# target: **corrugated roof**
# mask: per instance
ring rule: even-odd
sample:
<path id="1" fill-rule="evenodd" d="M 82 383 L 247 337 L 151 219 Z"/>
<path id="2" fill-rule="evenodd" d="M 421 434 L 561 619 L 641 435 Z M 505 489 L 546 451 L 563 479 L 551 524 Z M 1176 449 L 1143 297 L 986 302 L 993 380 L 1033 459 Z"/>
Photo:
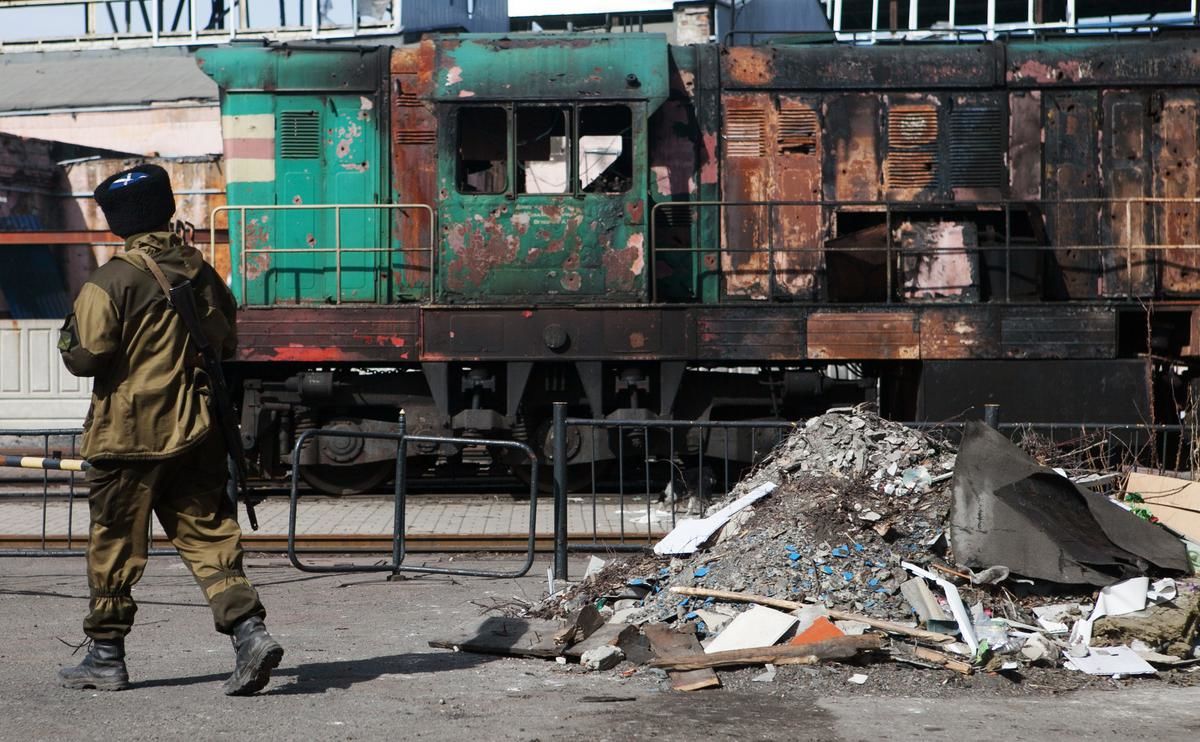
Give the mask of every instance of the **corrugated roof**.
<path id="1" fill-rule="evenodd" d="M 146 49 L 96 52 L 0 54 L 0 112 L 8 112 L 138 105 L 189 100 L 217 101 L 217 85 L 199 70 L 191 54 L 182 49 Z"/>

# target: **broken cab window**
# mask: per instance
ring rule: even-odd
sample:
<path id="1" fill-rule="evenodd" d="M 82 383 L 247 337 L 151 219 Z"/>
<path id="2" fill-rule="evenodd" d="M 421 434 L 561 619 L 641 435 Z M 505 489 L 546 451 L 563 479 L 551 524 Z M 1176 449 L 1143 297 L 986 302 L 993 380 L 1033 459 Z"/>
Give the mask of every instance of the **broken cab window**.
<path id="1" fill-rule="evenodd" d="M 516 184 L 517 192 L 524 194 L 561 194 L 570 192 L 569 183 L 570 162 L 569 155 L 569 109 L 553 107 L 523 107 L 516 110 L 516 157 L 517 163 Z"/>
<path id="2" fill-rule="evenodd" d="M 579 110 L 579 127 L 578 168 L 581 190 L 591 193 L 621 193 L 629 190 L 632 184 L 632 115 L 629 106 L 585 106 Z"/>
<path id="3" fill-rule="evenodd" d="M 458 137 L 457 148 L 457 189 L 462 193 L 497 194 L 507 191 L 508 137 L 508 128 L 505 108 L 469 106 L 459 108 L 457 126 Z"/>

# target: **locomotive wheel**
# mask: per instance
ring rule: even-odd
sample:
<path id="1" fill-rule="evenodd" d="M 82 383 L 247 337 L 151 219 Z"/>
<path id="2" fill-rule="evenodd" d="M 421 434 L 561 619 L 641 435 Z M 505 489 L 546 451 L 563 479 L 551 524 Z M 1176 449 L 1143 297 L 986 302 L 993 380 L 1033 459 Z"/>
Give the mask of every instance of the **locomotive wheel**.
<path id="1" fill-rule="evenodd" d="M 301 466 L 300 475 L 308 485 L 324 494 L 337 497 L 347 495 L 365 494 L 377 488 L 386 482 L 394 475 L 395 463 L 387 460 L 350 465 L 334 465 L 324 464 Z"/>

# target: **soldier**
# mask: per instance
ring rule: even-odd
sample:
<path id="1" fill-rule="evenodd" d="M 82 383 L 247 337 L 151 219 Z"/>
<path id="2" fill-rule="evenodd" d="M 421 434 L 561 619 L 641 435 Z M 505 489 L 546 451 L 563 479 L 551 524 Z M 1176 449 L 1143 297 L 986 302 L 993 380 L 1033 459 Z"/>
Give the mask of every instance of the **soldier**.
<path id="1" fill-rule="evenodd" d="M 284 652 L 264 627 L 265 610 L 243 570 L 241 532 L 232 503 L 226 496 L 226 448 L 209 407 L 210 386 L 185 327 L 151 272 L 155 263 L 172 286 L 188 279 L 194 290 L 198 316 L 211 344 L 229 358 L 236 346 L 234 299 L 226 285 L 196 250 L 167 230 L 176 206 L 168 175 L 161 167 L 147 164 L 123 171 L 103 181 L 93 192 L 113 232 L 125 238 L 126 251 L 95 271 L 82 288 L 58 341 L 65 365 L 76 376 L 94 376 L 92 402 L 84 428 L 81 453 L 93 465 L 87 474 L 91 526 L 86 560 L 91 604 L 83 628 L 92 645 L 79 666 L 60 670 L 59 679 L 67 688 L 117 690 L 129 687 L 123 647 L 137 609 L 130 590 L 143 574 L 147 559 L 149 521 L 151 510 L 191 571 L 211 608 L 217 631 L 230 635 L 236 654 L 236 669 L 222 687 L 227 695 L 247 695 L 264 688 Z"/>

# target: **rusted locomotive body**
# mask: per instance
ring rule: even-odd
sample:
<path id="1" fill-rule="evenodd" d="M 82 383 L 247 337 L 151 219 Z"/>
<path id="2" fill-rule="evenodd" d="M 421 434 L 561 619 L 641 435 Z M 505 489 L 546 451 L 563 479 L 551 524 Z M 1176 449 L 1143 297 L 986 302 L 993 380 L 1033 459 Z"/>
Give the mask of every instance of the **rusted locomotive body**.
<path id="1" fill-rule="evenodd" d="M 319 424 L 371 430 L 391 426 L 400 407 L 416 432 L 518 437 L 545 446 L 552 401 L 566 401 L 579 416 L 622 419 L 795 417 L 838 401 L 874 399 L 893 417 L 937 419 L 959 415 L 986 401 L 1001 401 L 1013 419 L 1117 422 L 1170 418 L 1182 404 L 1200 346 L 1197 159 L 1200 35 L 1035 39 L 1008 42 L 855 46 L 824 43 L 671 47 L 658 35 L 443 36 L 400 49 L 241 48 L 201 51 L 201 65 L 221 85 L 235 290 L 240 301 L 243 438 L 268 471 L 283 460 L 297 431 Z M 313 480 L 331 491 L 353 491 L 385 475 L 391 452 L 354 439 L 334 439 L 304 462 Z M 574 464 L 614 455 L 606 441 L 577 440 L 568 447 Z M 429 462 L 458 453 L 431 447 L 420 452 Z"/>

